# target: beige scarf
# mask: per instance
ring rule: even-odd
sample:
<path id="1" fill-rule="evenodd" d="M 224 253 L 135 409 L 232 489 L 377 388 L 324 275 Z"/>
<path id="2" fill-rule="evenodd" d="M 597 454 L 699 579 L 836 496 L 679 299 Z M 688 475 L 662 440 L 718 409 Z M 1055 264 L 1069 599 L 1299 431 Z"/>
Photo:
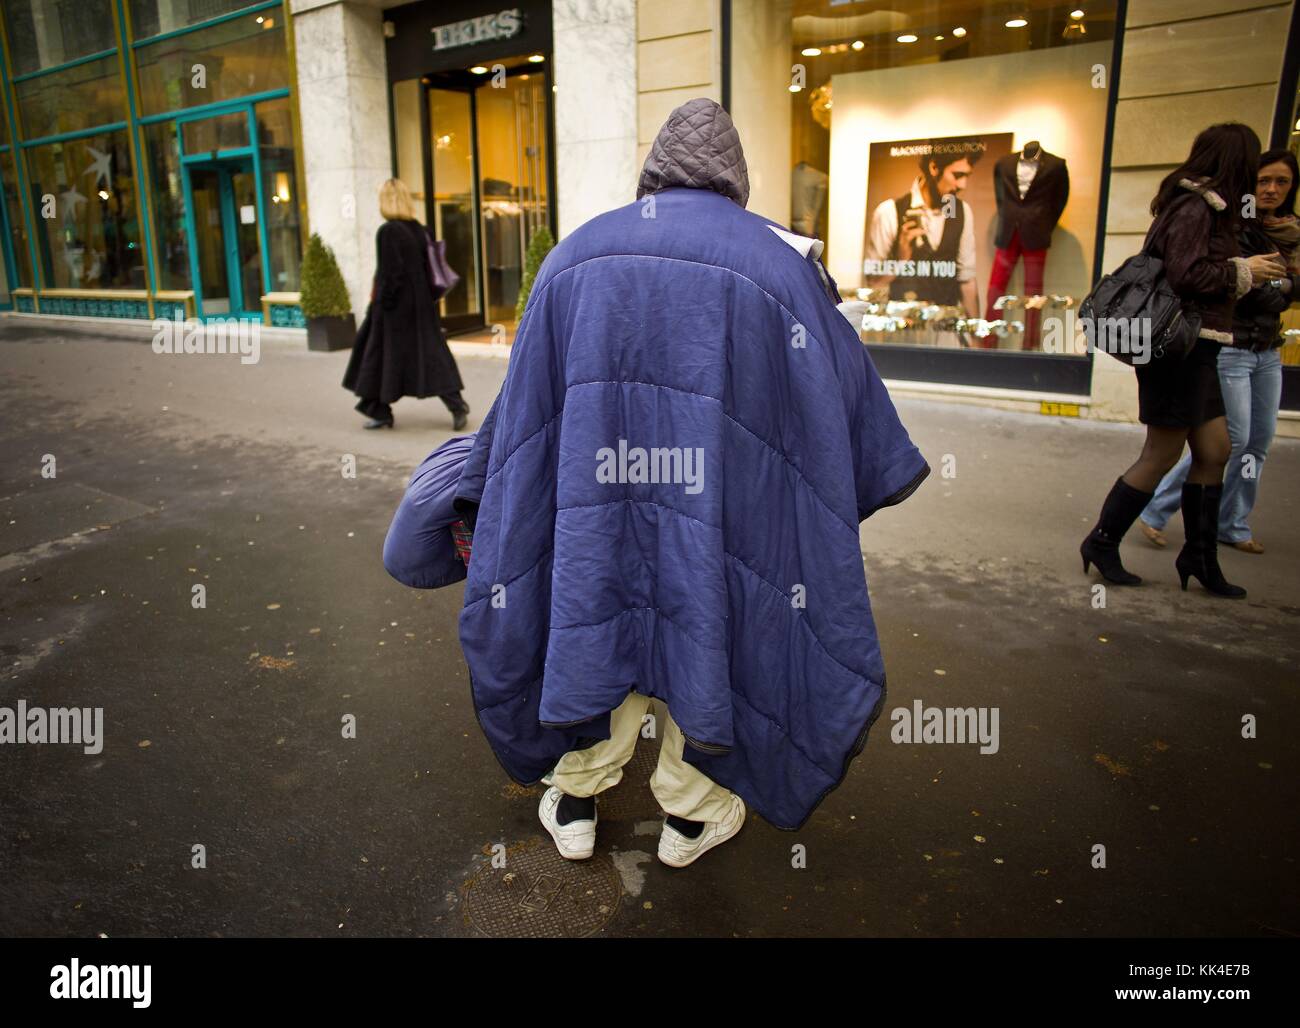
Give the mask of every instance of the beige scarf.
<path id="1" fill-rule="evenodd" d="M 1279 252 L 1286 260 L 1293 274 L 1297 273 L 1297 265 L 1300 258 L 1300 220 L 1291 214 L 1282 218 L 1262 217 L 1260 224 L 1264 232 L 1277 247 Z"/>

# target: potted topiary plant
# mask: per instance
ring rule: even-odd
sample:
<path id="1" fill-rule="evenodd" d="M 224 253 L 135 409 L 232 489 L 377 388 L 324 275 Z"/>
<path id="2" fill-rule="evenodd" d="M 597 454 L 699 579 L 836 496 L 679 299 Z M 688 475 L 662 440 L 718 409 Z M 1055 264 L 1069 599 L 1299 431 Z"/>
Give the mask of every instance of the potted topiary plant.
<path id="1" fill-rule="evenodd" d="M 516 307 L 516 320 L 522 319 L 535 277 L 549 251 L 554 248 L 555 242 L 548 228 L 543 225 L 534 232 L 527 248 L 524 267 Z"/>
<path id="2" fill-rule="evenodd" d="M 307 324 L 309 351 L 333 351 L 352 347 L 356 333 L 355 321 L 346 287 L 332 250 L 324 244 L 319 235 L 312 233 L 302 262 L 300 298 L 302 312 Z"/>

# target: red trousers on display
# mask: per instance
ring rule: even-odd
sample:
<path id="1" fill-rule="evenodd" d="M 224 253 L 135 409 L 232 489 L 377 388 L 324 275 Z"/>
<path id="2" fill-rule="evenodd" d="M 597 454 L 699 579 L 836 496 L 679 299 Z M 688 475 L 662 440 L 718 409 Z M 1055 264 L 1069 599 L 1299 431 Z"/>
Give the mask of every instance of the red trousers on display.
<path id="1" fill-rule="evenodd" d="M 995 320 L 1001 314 L 992 307 L 995 301 L 1004 294 L 1017 260 L 1023 257 L 1024 265 L 1024 296 L 1042 295 L 1045 262 L 1047 249 L 1031 250 L 1023 248 L 1018 230 L 1014 230 L 1007 246 L 996 250 L 988 288 L 988 306 L 985 320 Z M 1038 348 L 1040 310 L 1025 311 L 1025 328 L 1023 348 L 1027 350 Z"/>

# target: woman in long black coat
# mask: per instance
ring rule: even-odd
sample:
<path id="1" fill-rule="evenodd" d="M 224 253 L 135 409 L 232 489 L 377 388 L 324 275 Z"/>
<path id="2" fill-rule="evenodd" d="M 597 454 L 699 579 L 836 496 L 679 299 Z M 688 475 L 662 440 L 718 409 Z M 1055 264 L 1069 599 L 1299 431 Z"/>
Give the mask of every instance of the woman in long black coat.
<path id="1" fill-rule="evenodd" d="M 394 426 L 391 404 L 403 396 L 422 398 L 438 395 L 453 414 L 455 431 L 465 427 L 469 408 L 461 395 L 463 383 L 442 329 L 430 279 L 427 245 L 432 235 L 415 217 L 409 192 L 402 181 L 390 178 L 380 189 L 380 210 L 386 220 L 377 233 L 377 270 L 370 304 L 355 341 L 343 384 L 360 398 L 355 409 L 368 417 L 367 430 Z"/>

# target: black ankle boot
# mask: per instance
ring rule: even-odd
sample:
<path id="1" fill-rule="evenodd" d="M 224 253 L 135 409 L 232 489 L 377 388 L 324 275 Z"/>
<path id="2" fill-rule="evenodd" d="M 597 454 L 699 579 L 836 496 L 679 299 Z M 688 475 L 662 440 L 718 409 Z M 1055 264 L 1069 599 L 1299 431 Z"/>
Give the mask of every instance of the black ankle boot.
<path id="1" fill-rule="evenodd" d="M 1217 536 L 1223 485 L 1184 484 L 1182 491 L 1182 509 L 1185 529 L 1186 541 L 1176 560 L 1176 565 L 1182 589 L 1186 590 L 1188 577 L 1195 577 L 1210 593 L 1229 598 L 1244 598 L 1247 593 L 1245 589 L 1227 582 L 1223 575 L 1217 560 Z"/>
<path id="2" fill-rule="evenodd" d="M 1105 500 L 1098 523 L 1080 547 L 1085 573 L 1091 563 L 1095 565 L 1105 580 L 1116 585 L 1133 586 L 1141 584 L 1142 578 L 1125 570 L 1119 556 L 1119 545 L 1125 533 L 1152 498 L 1153 493 L 1142 492 L 1127 484 L 1121 477 L 1112 488 Z"/>

